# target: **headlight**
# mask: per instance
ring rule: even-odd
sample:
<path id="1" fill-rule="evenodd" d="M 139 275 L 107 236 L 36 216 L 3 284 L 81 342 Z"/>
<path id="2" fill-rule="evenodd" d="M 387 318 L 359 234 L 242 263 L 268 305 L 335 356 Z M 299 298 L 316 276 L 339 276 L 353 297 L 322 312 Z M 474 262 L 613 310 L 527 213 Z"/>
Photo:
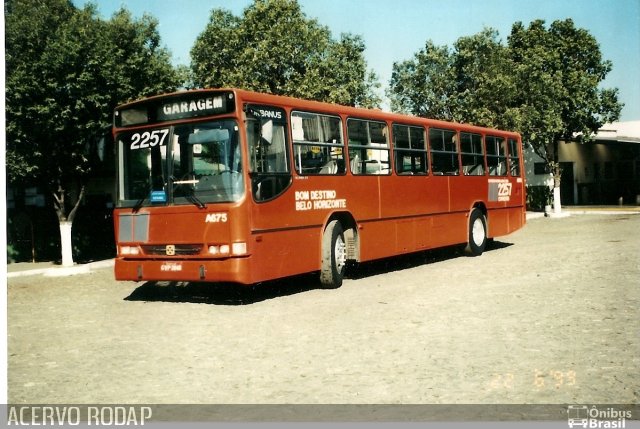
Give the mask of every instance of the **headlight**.
<path id="1" fill-rule="evenodd" d="M 135 246 L 121 246 L 120 249 L 120 254 L 123 255 L 136 255 L 140 254 L 140 250 L 139 247 Z"/>
<path id="2" fill-rule="evenodd" d="M 246 242 L 239 242 L 237 243 L 233 243 L 232 246 L 231 250 L 233 255 L 242 255 L 247 253 L 247 246 Z"/>

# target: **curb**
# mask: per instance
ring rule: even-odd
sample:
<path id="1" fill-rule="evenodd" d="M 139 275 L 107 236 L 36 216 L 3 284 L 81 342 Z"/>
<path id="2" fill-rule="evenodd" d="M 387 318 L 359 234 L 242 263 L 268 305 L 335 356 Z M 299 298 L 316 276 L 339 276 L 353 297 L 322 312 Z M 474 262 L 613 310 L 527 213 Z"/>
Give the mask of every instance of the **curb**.
<path id="1" fill-rule="evenodd" d="M 583 209 L 563 208 L 562 212 L 558 214 L 551 213 L 547 215 L 542 212 L 526 212 L 526 218 L 527 220 L 547 217 L 553 219 L 557 219 L 569 217 L 573 215 L 635 215 L 640 214 L 640 209 Z"/>
<path id="2" fill-rule="evenodd" d="M 42 275 L 46 277 L 55 277 L 70 276 L 89 273 L 93 270 L 113 267 L 115 260 L 111 258 L 110 260 L 98 261 L 86 264 L 80 264 L 70 267 L 55 267 L 40 269 L 27 270 L 7 273 L 7 278 L 11 278 L 36 275 Z"/>
<path id="3" fill-rule="evenodd" d="M 561 213 L 557 214 L 553 213 L 553 212 L 548 214 L 541 212 L 527 212 L 526 215 L 526 219 L 528 220 L 542 218 L 563 218 L 568 217 L 575 213 L 567 211 L 562 211 Z"/>
<path id="4" fill-rule="evenodd" d="M 576 209 L 570 209 L 566 212 L 577 215 L 591 215 L 589 214 L 598 215 L 612 215 L 635 214 L 640 214 L 640 210 L 603 210 L 605 209 L 600 210 L 596 209 L 592 210 Z"/>
<path id="5" fill-rule="evenodd" d="M 541 218 L 545 217 L 545 213 L 539 212 L 526 212 L 526 220 Z"/>

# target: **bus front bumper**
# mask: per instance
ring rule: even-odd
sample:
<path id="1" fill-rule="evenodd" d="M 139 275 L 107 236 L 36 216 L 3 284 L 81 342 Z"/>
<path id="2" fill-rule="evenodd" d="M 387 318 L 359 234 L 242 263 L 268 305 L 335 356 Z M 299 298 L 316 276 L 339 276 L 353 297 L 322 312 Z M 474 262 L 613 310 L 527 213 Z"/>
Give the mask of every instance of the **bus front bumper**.
<path id="1" fill-rule="evenodd" d="M 114 270 L 116 280 L 145 281 L 188 281 L 211 282 L 231 282 L 250 285 L 254 283 L 251 273 L 249 257 L 231 257 L 226 259 L 208 260 L 150 260 L 127 258 L 116 258 Z"/>

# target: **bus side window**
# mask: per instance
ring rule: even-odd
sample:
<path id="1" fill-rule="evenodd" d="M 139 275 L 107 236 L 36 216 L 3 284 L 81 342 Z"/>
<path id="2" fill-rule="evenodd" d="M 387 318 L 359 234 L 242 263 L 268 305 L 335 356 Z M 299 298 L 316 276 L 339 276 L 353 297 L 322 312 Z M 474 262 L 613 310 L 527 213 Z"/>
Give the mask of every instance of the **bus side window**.
<path id="1" fill-rule="evenodd" d="M 391 171 L 389 151 L 388 130 L 386 123 L 377 121 L 371 121 L 356 119 L 349 119 L 347 122 L 347 127 L 349 142 L 349 153 L 351 173 L 355 175 L 388 175 Z"/>
<path id="2" fill-rule="evenodd" d="M 510 172 L 511 176 L 520 176 L 519 149 L 518 140 L 514 139 L 509 139 L 509 158 Z"/>
<path id="3" fill-rule="evenodd" d="M 429 139 L 431 155 L 432 169 L 434 175 L 459 175 L 458 149 L 457 134 L 454 130 L 434 129 L 429 129 Z"/>
<path id="4" fill-rule="evenodd" d="M 342 134 L 342 123 L 340 118 L 331 116 L 302 112 L 292 112 L 291 117 L 292 134 L 294 143 L 294 160 L 297 173 L 301 175 L 317 174 L 322 175 L 345 174 L 344 148 Z"/>
<path id="5" fill-rule="evenodd" d="M 477 175 L 481 176 L 485 174 L 484 153 L 482 138 L 482 135 L 462 132 L 461 135 L 461 155 L 463 171 L 463 175 Z"/>
<path id="6" fill-rule="evenodd" d="M 496 176 L 507 176 L 507 161 L 506 142 L 504 138 L 492 136 L 486 136 L 485 139 L 487 159 L 487 164 L 489 172 L 489 175 Z"/>
<path id="7" fill-rule="evenodd" d="M 250 160 L 250 173 L 252 185 L 252 194 L 257 202 L 267 201 L 280 195 L 291 183 L 292 178 L 289 166 L 289 159 L 287 145 L 286 115 L 284 110 L 271 106 L 260 106 L 250 105 L 245 108 L 247 114 L 246 125 L 246 130 Z"/>
<path id="8" fill-rule="evenodd" d="M 425 143 L 425 132 L 423 128 L 419 127 L 393 124 L 393 136 L 396 173 L 400 175 L 424 175 L 428 173 L 427 158 Z"/>

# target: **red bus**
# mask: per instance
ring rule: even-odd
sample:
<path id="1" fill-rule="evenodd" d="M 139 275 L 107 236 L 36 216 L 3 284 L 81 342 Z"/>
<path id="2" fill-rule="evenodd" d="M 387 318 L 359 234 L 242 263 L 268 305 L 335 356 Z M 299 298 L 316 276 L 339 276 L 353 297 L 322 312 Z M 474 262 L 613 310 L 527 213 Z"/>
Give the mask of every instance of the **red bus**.
<path id="1" fill-rule="evenodd" d="M 232 282 L 250 284 L 319 270 L 323 287 L 340 287 L 347 262 L 361 262 L 462 243 L 470 255 L 480 255 L 489 239 L 514 232 L 525 224 L 525 194 L 521 138 L 517 133 L 233 89 L 186 91 L 149 98 L 118 107 L 114 114 L 114 136 L 117 148 L 117 205 L 114 216 L 117 251 L 114 276 L 119 280 Z"/>

